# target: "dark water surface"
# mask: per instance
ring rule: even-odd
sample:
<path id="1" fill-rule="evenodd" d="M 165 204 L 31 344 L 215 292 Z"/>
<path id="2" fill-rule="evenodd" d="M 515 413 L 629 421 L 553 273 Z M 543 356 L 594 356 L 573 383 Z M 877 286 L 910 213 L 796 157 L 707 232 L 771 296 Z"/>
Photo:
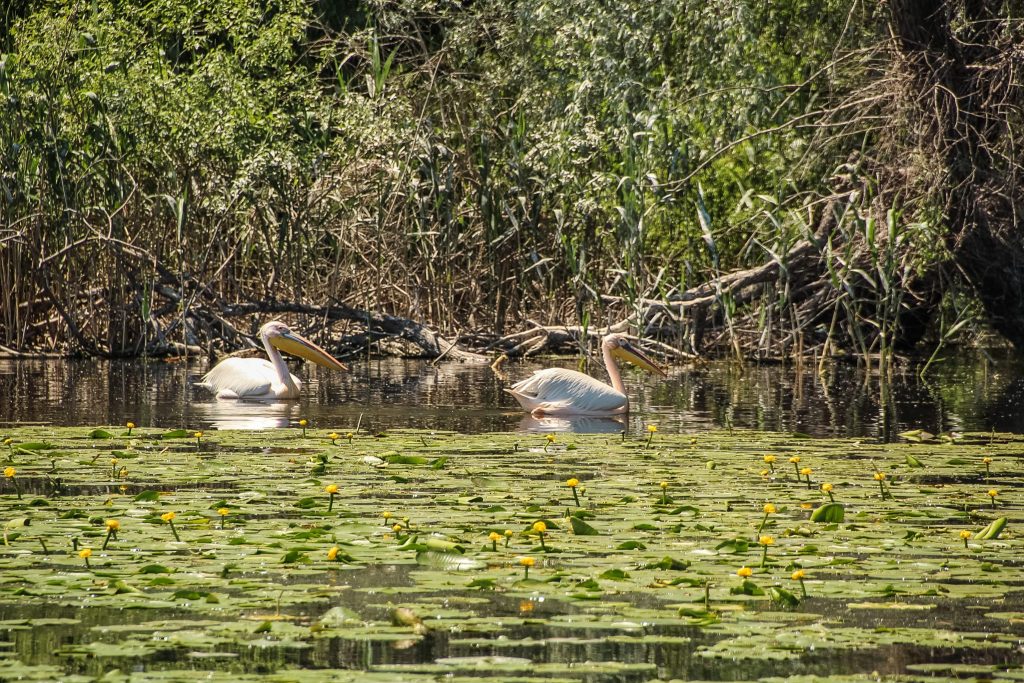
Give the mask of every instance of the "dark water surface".
<path id="1" fill-rule="evenodd" d="M 0 360 L 0 422 L 48 422 L 59 425 L 118 425 L 130 420 L 142 427 L 239 428 L 274 428 L 306 418 L 316 427 L 343 430 L 359 425 L 370 430 L 410 427 L 474 433 L 492 431 L 550 431 L 621 432 L 627 420 L 546 418 L 541 421 L 527 416 L 503 389 L 539 368 L 551 366 L 577 367 L 571 358 L 508 364 L 504 380 L 487 366 L 399 359 L 350 360 L 351 373 L 328 372 L 303 363 L 291 367 L 305 382 L 302 399 L 282 402 L 219 401 L 193 385 L 209 367 L 204 363 L 73 360 Z M 802 366 L 719 362 L 671 368 L 667 380 L 627 370 L 626 381 L 633 406 L 627 422 L 632 432 L 651 422 L 670 432 L 696 431 L 728 426 L 779 431 L 797 431 L 819 436 L 874 436 L 889 439 L 905 429 L 922 428 L 935 433 L 951 430 L 1024 432 L 1024 365 L 1019 358 L 982 353 L 963 356 L 936 366 L 923 381 L 912 367 L 896 372 L 887 386 L 880 385 L 877 374 L 851 364 L 833 364 L 820 378 L 813 364 Z M 605 380 L 603 368 L 590 367 L 589 371 Z"/>

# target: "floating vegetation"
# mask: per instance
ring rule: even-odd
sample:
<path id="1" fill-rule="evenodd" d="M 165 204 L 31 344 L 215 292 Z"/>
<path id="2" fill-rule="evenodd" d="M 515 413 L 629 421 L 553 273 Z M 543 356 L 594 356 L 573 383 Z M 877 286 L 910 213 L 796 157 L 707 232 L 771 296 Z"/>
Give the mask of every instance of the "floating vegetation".
<path id="1" fill-rule="evenodd" d="M 316 430 L 300 423 L 298 429 L 251 432 L 29 427 L 0 434 L 16 462 L 0 488 L 4 543 L 0 551 L 0 680 L 182 680 L 245 681 L 269 673 L 288 681 L 485 679 L 554 681 L 741 680 L 800 677 L 804 680 L 861 680 L 871 673 L 900 680 L 942 680 L 945 675 L 1024 680 L 1021 478 L 1023 437 L 987 434 L 886 444 L 737 431 L 690 435 L 567 435 L 559 439 L 536 435 L 397 432 L 370 436 Z"/>

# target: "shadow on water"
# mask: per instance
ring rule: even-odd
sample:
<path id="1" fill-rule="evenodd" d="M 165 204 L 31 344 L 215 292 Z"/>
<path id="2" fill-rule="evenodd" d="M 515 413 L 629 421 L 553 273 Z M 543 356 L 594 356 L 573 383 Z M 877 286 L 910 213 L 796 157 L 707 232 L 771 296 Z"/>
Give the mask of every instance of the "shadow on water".
<path id="1" fill-rule="evenodd" d="M 681 432 L 731 427 L 803 432 L 818 436 L 872 436 L 890 440 L 900 431 L 919 427 L 935 433 L 952 430 L 1024 431 L 1024 367 L 1017 359 L 978 355 L 958 358 L 936 368 L 925 383 L 910 369 L 895 375 L 883 392 L 875 378 L 854 365 L 835 364 L 820 378 L 814 367 L 720 362 L 674 368 L 667 379 L 654 379 L 638 371 L 625 373 L 633 410 L 629 415 L 614 419 L 529 418 L 504 390 L 511 383 L 546 365 L 576 366 L 570 359 L 509 365 L 507 381 L 496 376 L 486 365 L 438 364 L 418 360 L 384 359 L 354 361 L 350 373 L 325 372 L 308 364 L 292 366 L 305 382 L 302 399 L 284 402 L 218 401 L 193 385 L 207 365 L 140 361 L 46 360 L 0 360 L 0 423 L 52 422 L 63 425 L 122 424 L 129 420 L 146 427 L 273 429 L 295 424 L 301 417 L 323 429 L 368 429 L 421 428 L 475 433 L 493 431 L 569 431 L 592 432 L 642 431 L 645 424 L 658 423 L 659 429 Z"/>

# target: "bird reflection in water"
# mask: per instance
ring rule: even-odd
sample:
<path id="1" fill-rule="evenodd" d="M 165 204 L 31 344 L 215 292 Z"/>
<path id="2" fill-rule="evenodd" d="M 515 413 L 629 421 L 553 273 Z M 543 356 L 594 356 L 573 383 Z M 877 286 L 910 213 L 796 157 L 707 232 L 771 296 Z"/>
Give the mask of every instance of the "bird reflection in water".
<path id="1" fill-rule="evenodd" d="M 626 429 L 626 416 L 607 417 L 587 416 L 551 416 L 535 417 L 531 414 L 527 414 L 520 420 L 518 430 L 522 432 L 558 432 L 619 434 Z"/>
<path id="2" fill-rule="evenodd" d="M 195 403 L 192 407 L 194 416 L 211 427 L 218 429 L 263 430 L 287 427 L 298 418 L 302 408 L 294 402 L 242 399 L 227 401 L 219 400 L 206 403 Z"/>

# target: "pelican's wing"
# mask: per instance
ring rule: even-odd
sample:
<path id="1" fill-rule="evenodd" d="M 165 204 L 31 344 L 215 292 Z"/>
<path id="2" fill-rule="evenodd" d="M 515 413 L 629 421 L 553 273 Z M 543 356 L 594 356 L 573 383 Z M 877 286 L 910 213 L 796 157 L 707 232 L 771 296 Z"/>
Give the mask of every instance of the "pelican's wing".
<path id="1" fill-rule="evenodd" d="M 576 371 L 558 368 L 537 371 L 530 377 L 517 383 L 508 390 L 520 403 L 523 407 L 531 411 L 538 410 L 548 413 L 604 414 L 621 410 L 627 403 L 627 397 L 610 386 L 592 377 Z"/>
<path id="2" fill-rule="evenodd" d="M 199 384 L 217 395 L 232 394 L 239 398 L 249 396 L 259 396 L 269 393 L 276 374 L 273 365 L 265 359 L 253 358 L 228 358 L 218 364 L 204 376 Z"/>

